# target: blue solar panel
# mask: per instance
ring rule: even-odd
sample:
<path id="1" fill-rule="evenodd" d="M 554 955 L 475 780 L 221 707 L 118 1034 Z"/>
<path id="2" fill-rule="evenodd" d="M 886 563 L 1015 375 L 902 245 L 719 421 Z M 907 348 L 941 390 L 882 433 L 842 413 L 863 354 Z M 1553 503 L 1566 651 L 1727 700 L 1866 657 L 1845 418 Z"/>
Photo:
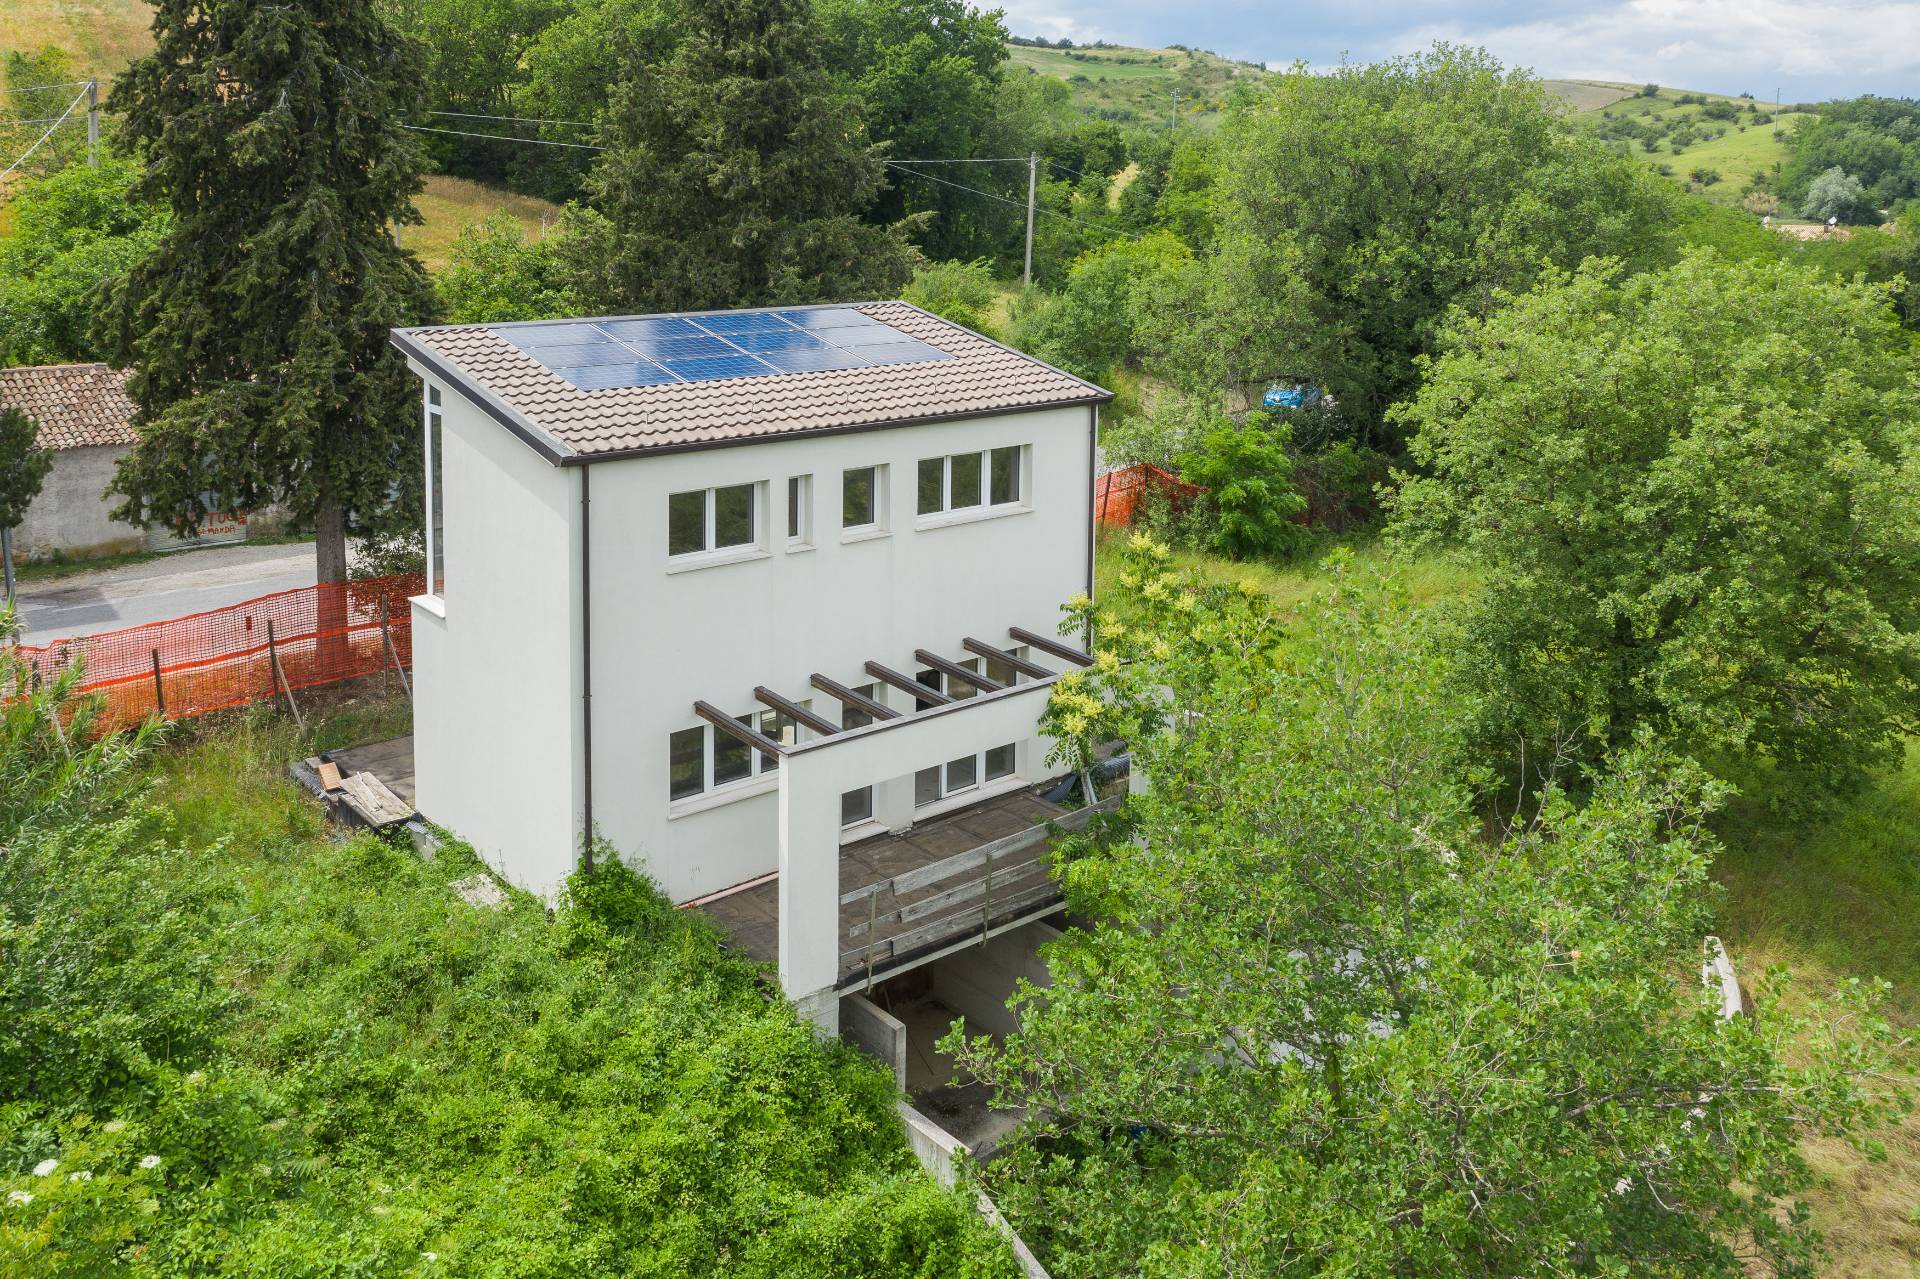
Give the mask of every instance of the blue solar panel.
<path id="1" fill-rule="evenodd" d="M 648 362 L 635 362 L 630 363 L 572 367 L 557 367 L 551 371 L 582 390 L 620 388 L 663 384 L 675 381 L 674 376 L 661 367 Z"/>
<path id="2" fill-rule="evenodd" d="M 675 376 L 687 381 L 766 375 L 773 371 L 768 365 L 747 355 L 742 354 L 666 362 L 667 366 Z"/>
<path id="3" fill-rule="evenodd" d="M 800 310 L 788 310 L 774 313 L 796 326 L 813 331 L 839 328 L 877 326 L 879 322 L 859 311 L 846 307 L 835 307 Z"/>
<path id="4" fill-rule="evenodd" d="M 603 322 L 600 326 L 610 335 L 621 340 L 687 337 L 700 335 L 701 330 L 687 320 L 674 317 L 646 317 L 636 319 L 609 321 Z"/>
<path id="5" fill-rule="evenodd" d="M 952 358 L 937 349 L 848 306 L 780 311 L 506 325 L 492 331 L 579 389 L 604 389 L 851 368 Z"/>
<path id="6" fill-rule="evenodd" d="M 911 339 L 890 343 L 859 347 L 853 352 L 874 364 L 891 364 L 946 359 L 951 357 L 926 344 Z"/>
<path id="7" fill-rule="evenodd" d="M 738 349 L 728 341 L 717 337 L 703 335 L 655 339 L 641 338 L 624 339 L 623 345 L 649 358 L 663 361 L 738 354 Z"/>
<path id="8" fill-rule="evenodd" d="M 758 354 L 775 351 L 814 351 L 826 349 L 825 344 L 816 338 L 793 330 L 776 333 L 752 333 L 729 336 L 728 341 L 742 350 Z"/>
<path id="9" fill-rule="evenodd" d="M 790 373 L 861 367 L 865 367 L 871 362 L 848 352 L 829 347 L 823 347 L 817 351 L 807 350 L 780 351 L 768 353 L 761 357 L 783 373 Z"/>

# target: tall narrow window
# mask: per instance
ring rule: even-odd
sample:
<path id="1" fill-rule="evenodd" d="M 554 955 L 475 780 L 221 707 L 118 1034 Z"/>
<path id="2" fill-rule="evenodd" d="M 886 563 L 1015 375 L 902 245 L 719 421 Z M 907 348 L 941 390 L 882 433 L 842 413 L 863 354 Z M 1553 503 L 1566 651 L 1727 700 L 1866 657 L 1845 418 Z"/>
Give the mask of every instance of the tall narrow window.
<path id="1" fill-rule="evenodd" d="M 846 827 L 870 820 L 873 816 L 873 790 L 871 786 L 844 792 L 841 798 L 841 826 Z"/>
<path id="2" fill-rule="evenodd" d="M 427 593 L 438 597 L 444 593 L 444 512 L 442 448 L 443 426 L 443 406 L 440 388 L 430 385 L 426 388 L 424 441 L 427 496 L 425 518 L 425 556 L 428 574 Z"/>
<path id="3" fill-rule="evenodd" d="M 880 526 L 882 468 L 874 466 L 846 470 L 843 474 L 842 530 L 854 532 L 876 529 Z"/>
<path id="4" fill-rule="evenodd" d="M 669 756 L 670 774 L 670 799 L 677 800 L 701 793 L 705 788 L 706 759 L 705 754 L 707 731 L 703 726 L 673 732 L 670 736 Z"/>
<path id="5" fill-rule="evenodd" d="M 851 729 L 863 727 L 874 722 L 873 715 L 851 703 L 844 703 L 842 709 L 842 729 Z M 853 691 L 878 702 L 880 695 L 879 685 L 875 683 L 868 683 L 854 687 Z"/>
<path id="6" fill-rule="evenodd" d="M 787 483 L 787 539 L 790 547 L 809 546 L 812 542 L 812 475 L 790 476 Z"/>
<path id="7" fill-rule="evenodd" d="M 1017 503 L 1021 500 L 1020 474 L 1021 470 L 1022 450 L 1019 446 L 994 449 L 990 455 L 990 503 L 994 505 L 1005 505 Z"/>

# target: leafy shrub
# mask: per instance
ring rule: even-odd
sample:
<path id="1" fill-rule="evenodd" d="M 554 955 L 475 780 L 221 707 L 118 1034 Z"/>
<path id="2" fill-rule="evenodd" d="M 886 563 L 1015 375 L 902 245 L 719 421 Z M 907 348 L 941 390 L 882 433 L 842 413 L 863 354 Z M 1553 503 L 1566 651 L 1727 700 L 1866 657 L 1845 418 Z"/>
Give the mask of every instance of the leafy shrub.
<path id="1" fill-rule="evenodd" d="M 1690 181 L 1701 187 L 1709 186 L 1717 183 L 1721 180 L 1721 176 L 1717 170 L 1703 167 L 1695 167 L 1689 174 Z"/>
<path id="2" fill-rule="evenodd" d="M 1310 538 L 1300 519 L 1307 502 L 1295 486 L 1293 462 L 1288 451 L 1290 435 L 1285 425 L 1258 411 L 1239 424 L 1222 414 L 1215 414 L 1179 461 L 1181 478 L 1207 490 L 1199 505 L 1208 513 L 1207 536 L 1211 549 L 1232 559 L 1285 557 L 1300 549 Z"/>
<path id="3" fill-rule="evenodd" d="M 903 299 L 952 322 L 980 332 L 992 332 L 988 316 L 994 300 L 994 283 L 989 264 L 984 258 L 969 262 L 947 261 L 930 263 L 918 269 L 904 291 Z"/>
<path id="4" fill-rule="evenodd" d="M 496 211 L 481 222 L 465 226 L 453 244 L 449 265 L 434 278 L 450 323 L 489 323 L 556 318 L 579 313 L 579 303 L 565 283 L 558 242 L 568 231 L 565 219 L 548 238 L 531 242 L 517 219 L 504 211 Z"/>
<path id="5" fill-rule="evenodd" d="M 1091 381 L 1100 382 L 1138 353 L 1137 325 L 1144 299 L 1192 261 L 1192 251 L 1176 237 L 1162 230 L 1136 240 L 1117 240 L 1080 256 L 1071 268 L 1064 288 L 1057 295 L 1031 289 L 1017 300 L 1014 315 L 1014 346 Z"/>
<path id="6" fill-rule="evenodd" d="M 1865 224 L 1877 220 L 1877 212 L 1868 198 L 1859 179 L 1847 174 L 1836 165 L 1812 181 L 1801 207 L 1804 215 L 1819 222 L 1834 218 L 1845 224 Z"/>

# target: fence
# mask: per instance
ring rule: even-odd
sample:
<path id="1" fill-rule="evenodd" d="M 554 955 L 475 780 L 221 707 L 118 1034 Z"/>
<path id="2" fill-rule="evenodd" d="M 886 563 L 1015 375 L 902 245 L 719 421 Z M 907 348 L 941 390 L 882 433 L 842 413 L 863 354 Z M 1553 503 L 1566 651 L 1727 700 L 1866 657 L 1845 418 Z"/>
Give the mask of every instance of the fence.
<path id="1" fill-rule="evenodd" d="M 1097 477 L 1095 487 L 1095 509 L 1097 522 L 1103 527 L 1122 528 L 1130 526 L 1141 510 L 1150 493 L 1157 493 L 1176 508 L 1205 489 L 1184 482 L 1173 474 L 1150 464 L 1140 463 L 1128 467 L 1106 472 Z"/>
<path id="2" fill-rule="evenodd" d="M 419 575 L 400 575 L 294 589 L 175 619 L 18 649 L 32 679 L 54 679 L 76 661 L 84 663 L 80 691 L 105 698 L 100 724 L 104 732 L 134 726 L 156 712 L 166 719 L 178 719 L 276 697 L 286 690 L 304 689 L 411 666 L 410 596 L 421 593 L 425 582 Z"/>

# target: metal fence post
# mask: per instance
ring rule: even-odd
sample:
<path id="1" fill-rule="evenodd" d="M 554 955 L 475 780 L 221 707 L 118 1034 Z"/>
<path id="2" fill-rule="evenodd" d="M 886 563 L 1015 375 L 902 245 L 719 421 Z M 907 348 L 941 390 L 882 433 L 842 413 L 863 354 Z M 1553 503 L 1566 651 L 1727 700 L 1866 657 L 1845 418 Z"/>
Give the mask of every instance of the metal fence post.
<path id="1" fill-rule="evenodd" d="M 161 666 L 157 647 L 150 649 L 152 665 L 152 672 L 156 710 L 160 717 L 164 719 L 166 715 L 166 707 L 162 677 Z"/>

